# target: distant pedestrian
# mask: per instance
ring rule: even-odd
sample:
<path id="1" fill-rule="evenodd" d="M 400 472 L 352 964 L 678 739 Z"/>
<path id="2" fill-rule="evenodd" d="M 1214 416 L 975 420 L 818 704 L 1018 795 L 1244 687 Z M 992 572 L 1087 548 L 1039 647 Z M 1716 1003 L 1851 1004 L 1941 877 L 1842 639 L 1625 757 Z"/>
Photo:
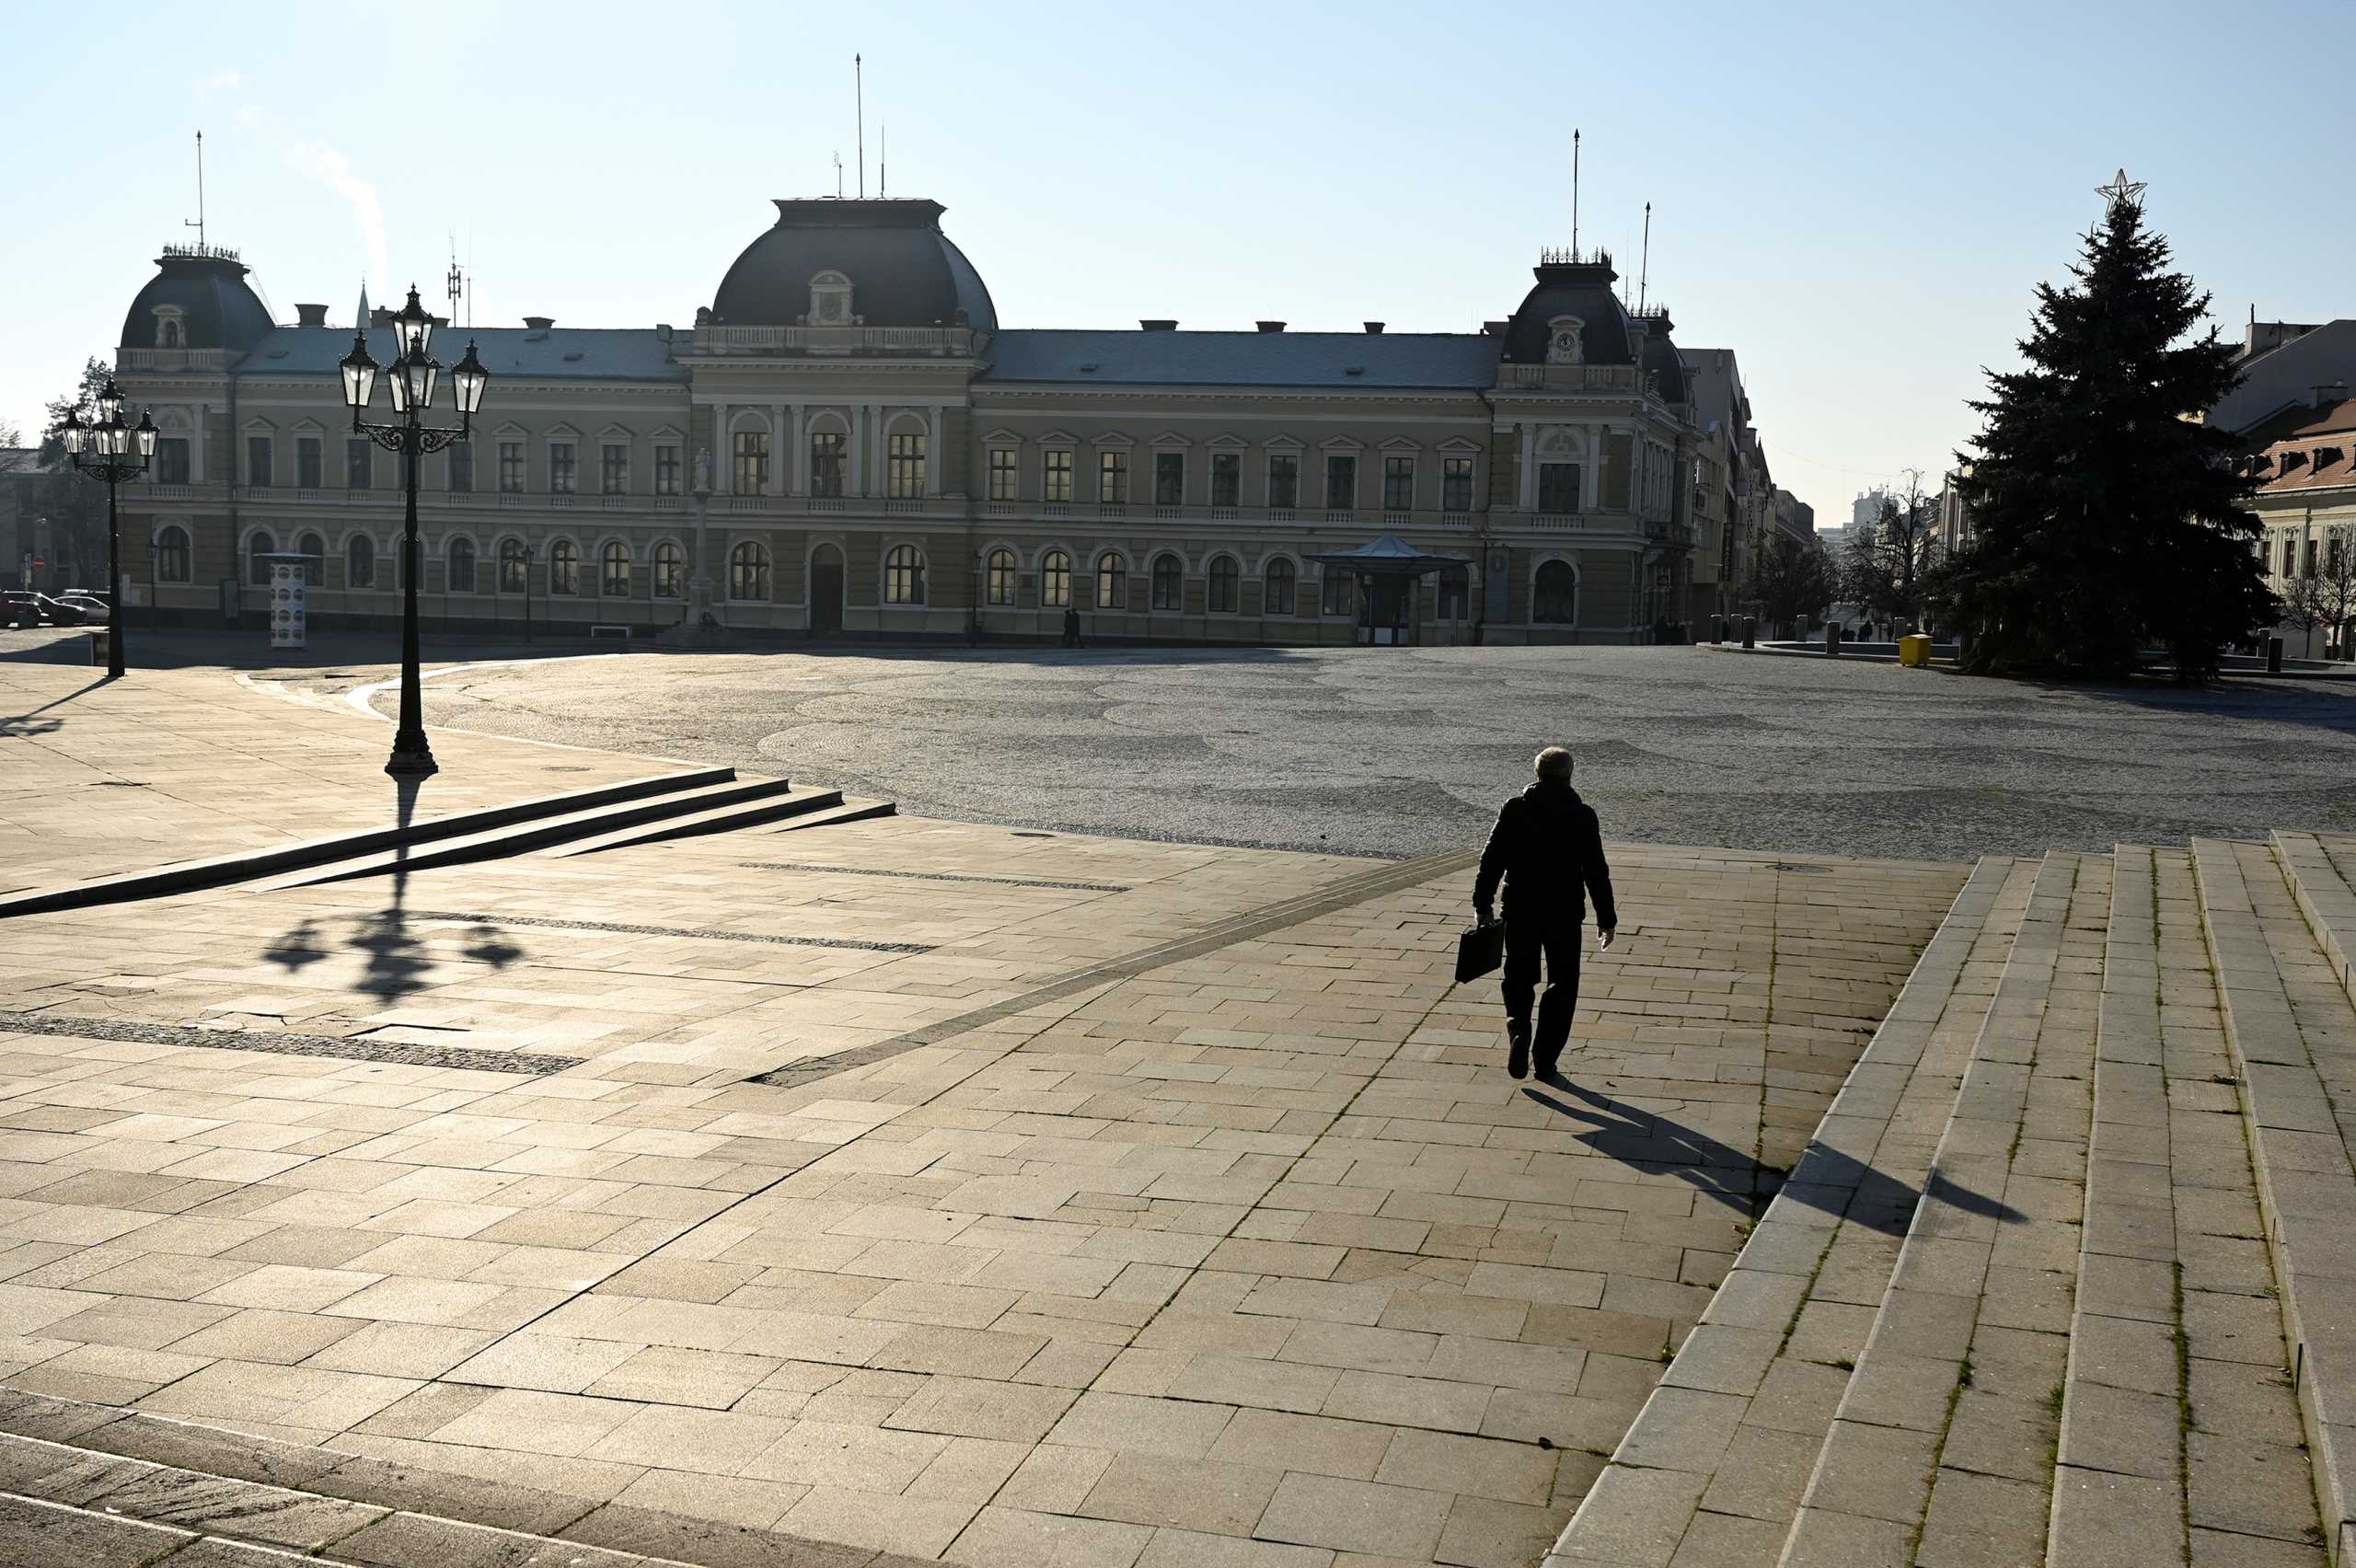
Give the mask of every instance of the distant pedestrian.
<path id="1" fill-rule="evenodd" d="M 1502 881 L 1507 933 L 1503 981 L 1512 1078 L 1520 1078 L 1534 1064 L 1539 1078 L 1552 1078 L 1567 1040 L 1577 995 L 1581 933 L 1589 895 L 1594 901 L 1600 949 L 1611 947 L 1616 928 L 1616 906 L 1597 816 L 1572 787 L 1573 755 L 1562 746 L 1547 746 L 1535 758 L 1536 782 L 1503 804 L 1481 859 L 1474 893 L 1476 910 L 1484 924 L 1492 917 L 1493 900 Z M 1542 955 L 1547 987 L 1531 1022 Z"/>
<path id="2" fill-rule="evenodd" d="M 1062 647 L 1076 649 L 1081 645 L 1080 620 L 1076 607 L 1068 606 L 1064 613 L 1062 627 Z"/>

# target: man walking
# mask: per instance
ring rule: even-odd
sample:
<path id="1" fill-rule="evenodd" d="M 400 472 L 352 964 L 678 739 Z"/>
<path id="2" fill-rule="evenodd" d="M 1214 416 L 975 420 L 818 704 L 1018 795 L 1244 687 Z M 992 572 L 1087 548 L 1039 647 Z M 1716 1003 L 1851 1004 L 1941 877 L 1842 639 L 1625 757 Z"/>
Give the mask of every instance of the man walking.
<path id="1" fill-rule="evenodd" d="M 1493 899 L 1502 879 L 1507 930 L 1503 984 L 1509 1043 L 1508 1073 L 1519 1079 L 1530 1069 L 1534 1046 L 1537 1077 L 1552 1078 L 1567 1040 L 1577 994 L 1580 940 L 1588 896 L 1593 896 L 1600 949 L 1611 947 L 1616 928 L 1616 906 L 1596 813 L 1571 787 L 1573 755 L 1562 746 L 1548 746 L 1535 759 L 1536 782 L 1503 804 L 1482 857 L 1474 892 L 1475 909 L 1484 925 L 1492 918 Z M 1531 1014 L 1542 955 L 1548 985 L 1538 1008 L 1534 1043 Z"/>

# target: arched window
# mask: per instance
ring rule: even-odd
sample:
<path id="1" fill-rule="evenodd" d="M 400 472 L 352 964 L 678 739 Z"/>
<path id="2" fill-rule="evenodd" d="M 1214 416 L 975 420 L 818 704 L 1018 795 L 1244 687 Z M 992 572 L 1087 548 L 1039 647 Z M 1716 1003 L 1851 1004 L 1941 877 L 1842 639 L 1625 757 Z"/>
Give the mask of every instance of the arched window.
<path id="1" fill-rule="evenodd" d="M 1157 611 L 1175 611 L 1181 607 L 1183 571 L 1181 562 L 1175 555 L 1164 554 L 1156 558 L 1152 564 L 1150 574 L 1150 609 Z"/>
<path id="2" fill-rule="evenodd" d="M 364 534 L 355 534 L 349 541 L 346 548 L 346 588 L 351 589 L 368 589 L 375 587 L 375 552 L 373 539 Z"/>
<path id="3" fill-rule="evenodd" d="M 295 552 L 311 559 L 305 566 L 306 581 L 314 585 L 318 584 L 323 572 L 326 548 L 322 536 L 316 532 L 307 531 L 297 536 L 294 547 Z"/>
<path id="4" fill-rule="evenodd" d="M 770 557 L 766 547 L 756 542 L 747 541 L 736 545 L 731 553 L 729 597 L 742 601 L 768 601 L 770 596 Z"/>
<path id="5" fill-rule="evenodd" d="M 603 549 L 601 560 L 600 594 L 605 597 L 627 598 L 630 591 L 630 555 L 628 547 L 619 540 L 606 542 Z"/>
<path id="6" fill-rule="evenodd" d="M 1012 605 L 1015 601 L 1015 559 L 1011 550 L 1001 548 L 991 550 L 987 556 L 985 571 L 986 603 L 991 605 Z"/>
<path id="7" fill-rule="evenodd" d="M 186 529 L 175 525 L 159 529 L 156 538 L 156 579 L 161 582 L 187 582 L 191 575 L 191 539 Z"/>
<path id="8" fill-rule="evenodd" d="M 1540 566 L 1535 578 L 1531 617 L 1534 622 L 1552 624 L 1572 624 L 1576 621 L 1577 581 L 1576 571 L 1569 564 L 1557 560 L 1551 560 Z"/>
<path id="9" fill-rule="evenodd" d="M 579 556 L 577 546 L 570 539 L 557 539 L 549 547 L 549 594 L 560 595 L 576 595 L 579 592 Z"/>
<path id="10" fill-rule="evenodd" d="M 1284 558 L 1276 558 L 1268 563 L 1265 573 L 1265 599 L 1264 613 L 1270 615 L 1294 615 L 1297 607 L 1297 569 L 1292 561 Z"/>
<path id="11" fill-rule="evenodd" d="M 1239 592 L 1239 566 L 1233 557 L 1220 555 L 1211 561 L 1208 573 L 1207 605 L 1210 614 L 1233 614 L 1237 611 Z"/>
<path id="12" fill-rule="evenodd" d="M 1107 552 L 1099 558 L 1096 568 L 1096 584 L 1095 605 L 1100 610 L 1122 611 L 1126 609 L 1126 568 L 1124 560 L 1117 553 Z"/>
<path id="13" fill-rule="evenodd" d="M 181 346 L 181 330 L 179 322 L 176 317 L 167 317 L 160 322 L 159 346 L 167 349 L 175 349 Z"/>
<path id="14" fill-rule="evenodd" d="M 252 585 L 268 586 L 270 580 L 270 563 L 262 558 L 277 551 L 274 536 L 269 530 L 257 530 L 248 540 L 248 581 Z"/>
<path id="15" fill-rule="evenodd" d="M 529 590 L 529 560 L 527 548 L 520 539 L 511 537 L 501 541 L 498 552 L 497 590 L 502 594 L 526 594 Z"/>
<path id="16" fill-rule="evenodd" d="M 925 567 L 922 556 L 913 546 L 900 545 L 893 548 L 887 555 L 885 568 L 884 600 L 887 605 L 922 605 L 926 601 Z"/>
<path id="17" fill-rule="evenodd" d="M 652 552 L 653 594 L 659 598 L 681 598 L 684 558 L 683 550 L 677 543 L 667 539 L 656 542 Z"/>
<path id="18" fill-rule="evenodd" d="M 852 284 L 846 275 L 831 270 L 819 272 L 812 279 L 808 324 L 814 326 L 840 326 L 852 324 Z"/>
<path id="19" fill-rule="evenodd" d="M 1041 573 L 1042 605 L 1046 607 L 1062 608 L 1071 605 L 1071 558 L 1065 550 L 1055 548 L 1047 551 L 1042 559 Z"/>
<path id="20" fill-rule="evenodd" d="M 447 592 L 470 594 L 476 591 L 476 549 L 471 540 L 461 536 L 452 537 L 447 548 Z"/>

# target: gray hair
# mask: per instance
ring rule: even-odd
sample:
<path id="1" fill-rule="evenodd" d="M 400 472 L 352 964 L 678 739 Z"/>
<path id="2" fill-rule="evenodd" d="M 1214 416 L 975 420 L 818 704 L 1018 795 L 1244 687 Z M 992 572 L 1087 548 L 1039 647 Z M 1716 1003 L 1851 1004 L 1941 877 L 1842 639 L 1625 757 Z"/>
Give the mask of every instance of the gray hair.
<path id="1" fill-rule="evenodd" d="M 1538 752 L 1534 761 L 1535 775 L 1541 780 L 1568 781 L 1572 776 L 1574 762 L 1572 754 L 1566 747 L 1551 745 Z"/>

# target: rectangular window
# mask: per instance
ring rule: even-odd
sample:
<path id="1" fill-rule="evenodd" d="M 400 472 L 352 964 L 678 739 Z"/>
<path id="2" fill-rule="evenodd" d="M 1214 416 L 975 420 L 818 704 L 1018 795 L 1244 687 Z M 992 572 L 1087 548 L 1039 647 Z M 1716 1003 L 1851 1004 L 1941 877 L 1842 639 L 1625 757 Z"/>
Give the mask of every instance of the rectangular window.
<path id="1" fill-rule="evenodd" d="M 1538 486 L 1537 511 L 1542 513 L 1562 514 L 1576 513 L 1579 509 L 1579 467 L 1574 463 L 1546 462 L 1538 465 Z"/>
<path id="2" fill-rule="evenodd" d="M 184 485 L 190 483 L 191 466 L 190 443 L 187 438 L 168 437 L 157 440 L 154 464 L 155 481 L 159 483 Z"/>
<path id="3" fill-rule="evenodd" d="M 601 493 L 608 495 L 626 494 L 629 488 L 629 448 L 625 443 L 606 443 L 602 444 L 600 472 Z"/>
<path id="4" fill-rule="evenodd" d="M 455 442 L 447 450 L 447 489 L 453 492 L 470 492 L 474 488 L 474 468 L 471 441 Z"/>
<path id="5" fill-rule="evenodd" d="M 654 494 L 675 496 L 680 493 L 681 469 L 681 450 L 676 444 L 660 444 L 654 448 Z"/>
<path id="6" fill-rule="evenodd" d="M 1019 451 L 1011 447 L 992 447 L 988 454 L 988 500 L 995 502 L 1013 502 L 1019 498 Z"/>
<path id="7" fill-rule="evenodd" d="M 353 490 L 373 489 L 373 455 L 375 448 L 372 440 L 362 437 L 347 439 L 347 468 L 346 488 Z"/>
<path id="8" fill-rule="evenodd" d="M 1299 471 L 1298 455 L 1279 453 L 1269 457 L 1267 505 L 1271 508 L 1288 509 L 1298 506 Z"/>
<path id="9" fill-rule="evenodd" d="M 499 490 L 505 493 L 520 493 L 524 490 L 525 463 L 524 444 L 519 441 L 503 441 L 499 444 Z"/>
<path id="10" fill-rule="evenodd" d="M 1350 576 L 1343 571 L 1328 569 L 1324 571 L 1321 580 L 1321 613 L 1329 616 L 1347 615 L 1351 610 Z"/>
<path id="11" fill-rule="evenodd" d="M 1184 498 L 1184 454 L 1177 452 L 1159 452 L 1154 455 L 1155 505 L 1172 506 L 1183 504 Z"/>
<path id="12" fill-rule="evenodd" d="M 252 488 L 267 489 L 274 486 L 274 442 L 269 436 L 249 436 L 248 444 L 247 484 Z"/>
<path id="13" fill-rule="evenodd" d="M 1330 510 L 1351 510 L 1356 504 L 1357 468 L 1355 455 L 1329 455 L 1326 466 L 1325 505 Z"/>
<path id="14" fill-rule="evenodd" d="M 1241 454 L 1231 452 L 1220 452 L 1212 454 L 1210 473 L 1211 502 L 1213 506 L 1233 507 L 1240 504 Z"/>
<path id="15" fill-rule="evenodd" d="M 1103 504 L 1126 504 L 1128 499 L 1126 451 L 1108 450 L 1100 453 L 1099 502 Z"/>
<path id="16" fill-rule="evenodd" d="M 1389 455 L 1385 457 L 1383 507 L 1390 511 L 1406 511 L 1414 508 L 1415 459 L 1411 455 Z"/>
<path id="17" fill-rule="evenodd" d="M 2312 576 L 2316 573 L 2317 565 L 2317 541 L 2312 537 L 2305 539 L 2304 548 L 2304 571 L 2305 575 Z"/>
<path id="18" fill-rule="evenodd" d="M 549 449 L 549 488 L 551 494 L 573 494 L 576 489 L 575 445 L 570 442 L 550 443 Z"/>
<path id="19" fill-rule="evenodd" d="M 1044 453 L 1044 468 L 1043 499 L 1049 502 L 1068 502 L 1072 501 L 1074 490 L 1074 453 L 1068 449 L 1049 449 Z"/>
<path id="20" fill-rule="evenodd" d="M 814 433 L 811 443 L 810 492 L 814 497 L 838 498 L 844 495 L 848 437 L 841 432 Z"/>
<path id="21" fill-rule="evenodd" d="M 299 437 L 296 442 L 297 460 L 297 483 L 299 487 L 315 489 L 323 486 L 323 443 L 318 437 Z"/>
<path id="22" fill-rule="evenodd" d="M 1604 446 L 1604 465 L 1601 478 L 1602 492 L 1600 505 L 1604 510 L 1623 511 L 1630 507 L 1634 460 L 1634 436 L 1623 433 L 1607 436 Z"/>
<path id="23" fill-rule="evenodd" d="M 2292 575 L 2294 570 L 2294 541 L 2286 536 L 2282 545 L 2281 574 L 2286 577 Z"/>
<path id="24" fill-rule="evenodd" d="M 765 491 L 768 482 L 768 443 L 767 432 L 743 431 L 734 433 L 733 440 L 734 492 L 741 495 L 756 495 Z"/>
<path id="25" fill-rule="evenodd" d="M 1472 510 L 1472 460 L 1468 457 L 1454 456 L 1443 458 L 1442 490 L 1442 506 L 1444 511 L 1467 512 Z"/>
<path id="26" fill-rule="evenodd" d="M 924 432 L 894 433 L 887 438 L 887 496 L 896 499 L 922 498 L 925 489 L 927 438 Z"/>

